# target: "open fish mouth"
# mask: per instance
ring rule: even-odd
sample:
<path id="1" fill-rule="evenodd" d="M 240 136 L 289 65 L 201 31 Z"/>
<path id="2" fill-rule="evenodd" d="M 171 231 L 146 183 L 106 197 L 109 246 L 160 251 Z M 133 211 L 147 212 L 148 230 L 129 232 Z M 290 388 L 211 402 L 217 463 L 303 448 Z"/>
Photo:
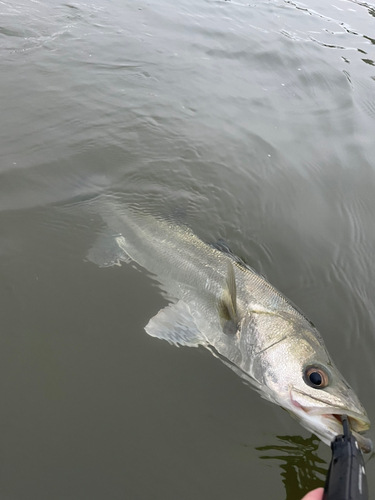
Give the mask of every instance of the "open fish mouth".
<path id="1" fill-rule="evenodd" d="M 326 413 L 322 415 L 323 419 L 331 420 L 333 425 L 338 429 L 338 433 L 342 435 L 343 429 L 342 424 L 342 420 L 341 416 L 345 413 L 348 417 L 349 423 L 352 433 L 358 442 L 358 444 L 363 452 L 364 453 L 368 453 L 372 452 L 373 448 L 373 444 L 370 438 L 367 438 L 361 434 L 370 428 L 370 423 L 368 419 L 361 416 L 342 411 L 343 412 L 337 413 Z"/>
<path id="2" fill-rule="evenodd" d="M 366 415 L 356 413 L 348 410 L 338 409 L 339 408 L 325 409 L 306 409 L 302 407 L 300 408 L 305 411 L 310 421 L 317 419 L 314 432 L 327 438 L 327 433 L 324 433 L 324 429 L 328 430 L 328 434 L 332 437 L 332 441 L 338 434 L 343 434 L 342 415 L 347 415 L 352 433 L 356 439 L 363 453 L 369 453 L 373 451 L 373 444 L 370 438 L 365 437 L 362 433 L 369 429 L 370 423 Z"/>
<path id="3" fill-rule="evenodd" d="M 297 400 L 299 391 L 290 391 L 290 399 L 293 406 L 292 416 L 300 420 L 301 424 L 319 437 L 324 442 L 328 444 L 334 440 L 336 436 L 343 434 L 342 415 L 347 415 L 351 431 L 363 453 L 369 453 L 373 451 L 373 444 L 371 440 L 362 435 L 370 426 L 370 422 L 365 412 L 358 412 L 343 408 L 333 407 L 327 406 L 318 400 L 316 400 L 317 406 L 313 405 L 307 407 Z"/>

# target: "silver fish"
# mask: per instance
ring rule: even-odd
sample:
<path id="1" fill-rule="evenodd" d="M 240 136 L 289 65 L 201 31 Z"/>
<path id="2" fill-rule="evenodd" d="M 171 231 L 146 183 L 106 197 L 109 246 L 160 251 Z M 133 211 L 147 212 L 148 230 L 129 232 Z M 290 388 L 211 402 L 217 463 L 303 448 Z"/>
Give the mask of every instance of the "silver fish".
<path id="1" fill-rule="evenodd" d="M 371 440 L 360 434 L 369 428 L 370 423 L 365 410 L 355 393 L 335 366 L 319 333 L 311 322 L 282 294 L 263 277 L 233 254 L 222 244 L 214 246 L 204 243 L 189 228 L 172 221 L 127 208 L 112 200 L 108 203 L 96 203 L 96 207 L 109 229 L 109 234 L 102 236 L 88 254 L 90 260 L 102 266 L 134 261 L 153 274 L 171 303 L 149 321 L 145 329 L 148 334 L 168 341 L 173 344 L 193 347 L 200 345 L 206 346 L 237 373 L 252 384 L 262 397 L 284 408 L 307 429 L 319 436 L 328 445 L 342 430 L 340 415 L 348 415 L 353 432 L 364 452 L 372 450 Z"/>

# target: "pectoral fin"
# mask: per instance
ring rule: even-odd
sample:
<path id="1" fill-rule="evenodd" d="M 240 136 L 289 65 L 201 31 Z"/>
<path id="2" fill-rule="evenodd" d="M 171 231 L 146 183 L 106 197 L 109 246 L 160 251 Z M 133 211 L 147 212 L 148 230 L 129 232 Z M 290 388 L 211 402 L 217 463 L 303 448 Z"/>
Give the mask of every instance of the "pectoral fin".
<path id="1" fill-rule="evenodd" d="M 198 328 L 187 304 L 181 300 L 175 304 L 171 304 L 159 311 L 157 315 L 153 317 L 145 327 L 145 331 L 151 336 L 166 340 L 172 344 L 192 347 L 196 347 L 201 344 L 206 344 L 205 340 Z"/>
<path id="2" fill-rule="evenodd" d="M 218 310 L 221 323 L 224 333 L 233 334 L 237 332 L 239 322 L 237 306 L 237 297 L 235 275 L 232 263 L 228 260 L 226 283 L 222 296 L 218 304 Z"/>
<path id="3" fill-rule="evenodd" d="M 123 262 L 128 263 L 133 261 L 125 249 L 125 238 L 120 234 L 113 234 L 113 232 L 107 231 L 106 233 L 99 236 L 93 246 L 89 251 L 87 255 L 88 260 L 102 267 L 107 267 L 115 265 L 119 265 Z"/>

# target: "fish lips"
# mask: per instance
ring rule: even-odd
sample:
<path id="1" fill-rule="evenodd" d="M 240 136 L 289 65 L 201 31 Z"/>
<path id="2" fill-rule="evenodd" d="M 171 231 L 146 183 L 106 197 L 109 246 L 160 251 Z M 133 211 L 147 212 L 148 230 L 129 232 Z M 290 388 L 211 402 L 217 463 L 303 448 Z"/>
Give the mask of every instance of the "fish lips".
<path id="1" fill-rule="evenodd" d="M 334 440 L 335 436 L 343 434 L 343 427 L 341 417 L 343 415 L 347 415 L 352 433 L 356 439 L 363 453 L 369 453 L 373 451 L 373 444 L 370 438 L 367 438 L 361 434 L 370 428 L 370 422 L 366 414 L 356 412 L 342 408 L 328 407 L 324 408 L 320 407 L 305 407 L 293 398 L 293 394 L 291 390 L 290 396 L 293 407 L 293 411 L 296 417 L 302 421 L 304 426 L 319 436 L 323 441 L 328 442 Z"/>

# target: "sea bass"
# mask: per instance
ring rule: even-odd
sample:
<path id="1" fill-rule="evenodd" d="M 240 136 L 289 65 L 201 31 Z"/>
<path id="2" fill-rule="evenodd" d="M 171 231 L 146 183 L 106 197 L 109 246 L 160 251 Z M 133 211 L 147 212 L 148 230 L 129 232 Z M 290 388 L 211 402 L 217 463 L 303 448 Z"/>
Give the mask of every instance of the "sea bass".
<path id="1" fill-rule="evenodd" d="M 368 452 L 372 449 L 371 440 L 359 434 L 369 428 L 370 423 L 365 410 L 355 393 L 335 366 L 317 329 L 291 302 L 262 276 L 236 256 L 222 243 L 211 245 L 202 241 L 187 227 L 174 221 L 127 208 L 112 200 L 107 203 L 96 203 L 96 209 L 108 226 L 108 234 L 101 236 L 88 254 L 89 260 L 102 266 L 134 261 L 151 273 L 159 283 L 170 303 L 149 321 L 145 329 L 148 334 L 182 346 L 206 346 L 237 373 L 252 384 L 262 397 L 284 408 L 304 426 L 328 445 L 341 431 L 340 414 L 348 415 L 353 432 L 363 451 Z"/>

